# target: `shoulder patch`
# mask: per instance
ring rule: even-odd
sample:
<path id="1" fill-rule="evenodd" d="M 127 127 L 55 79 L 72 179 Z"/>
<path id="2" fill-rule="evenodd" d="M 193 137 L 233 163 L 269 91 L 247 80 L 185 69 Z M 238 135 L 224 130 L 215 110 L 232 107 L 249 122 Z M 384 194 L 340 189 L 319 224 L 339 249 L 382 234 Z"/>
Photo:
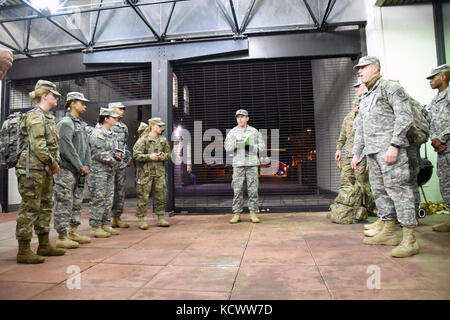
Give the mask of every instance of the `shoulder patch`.
<path id="1" fill-rule="evenodd" d="M 41 123 L 42 121 L 40 117 L 36 117 L 38 118 L 31 119 L 30 123 L 34 125 L 35 124 Z"/>
<path id="2" fill-rule="evenodd" d="M 104 140 L 105 140 L 105 136 L 104 135 L 100 133 L 100 134 L 97 135 L 98 138 Z"/>

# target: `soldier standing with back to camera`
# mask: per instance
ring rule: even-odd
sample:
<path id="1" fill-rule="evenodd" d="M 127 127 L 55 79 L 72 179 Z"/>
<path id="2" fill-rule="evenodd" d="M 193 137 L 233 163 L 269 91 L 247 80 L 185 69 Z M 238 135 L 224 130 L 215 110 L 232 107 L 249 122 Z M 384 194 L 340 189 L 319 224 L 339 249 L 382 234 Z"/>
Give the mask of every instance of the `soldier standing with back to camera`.
<path id="1" fill-rule="evenodd" d="M 413 116 L 408 97 L 404 89 L 396 82 L 383 79 L 380 74 L 380 64 L 378 58 L 371 56 L 366 56 L 361 58 L 355 68 L 368 89 L 362 97 L 360 104 L 360 114 L 357 118 L 356 129 L 353 153 L 352 167 L 356 170 L 359 157 L 364 149 L 368 158 L 370 182 L 381 222 L 376 222 L 381 225 L 380 231 L 373 237 L 365 237 L 363 243 L 371 245 L 385 245 L 396 246 L 390 254 L 395 257 L 407 257 L 419 253 L 419 247 L 414 233 L 417 223 L 414 205 L 414 190 L 410 180 L 410 174 L 407 150 L 409 144 L 406 134 L 413 122 Z M 403 235 L 402 243 L 395 234 L 396 216 L 402 227 Z"/>
<path id="2" fill-rule="evenodd" d="M 244 186 L 244 181 L 247 180 L 248 202 L 248 206 L 250 213 L 250 218 L 253 223 L 259 223 L 260 221 L 256 214 L 259 210 L 258 196 L 259 178 L 259 167 L 260 163 L 258 153 L 265 149 L 265 144 L 261 133 L 256 129 L 246 124 L 250 119 L 246 110 L 240 109 L 235 114 L 236 120 L 238 125 L 231 130 L 227 135 L 225 141 L 225 151 L 234 153 L 233 160 L 233 167 L 232 186 L 234 194 L 232 208 L 234 215 L 230 221 L 231 224 L 238 223 L 244 206 L 243 200 Z"/>
<path id="3" fill-rule="evenodd" d="M 121 162 L 120 154 L 116 152 L 114 136 L 111 129 L 118 121 L 119 115 L 115 113 L 113 109 L 105 108 L 100 108 L 98 127 L 94 128 L 89 137 L 91 152 L 91 166 L 88 181 L 88 187 L 91 195 L 90 206 L 90 217 L 89 221 L 91 228 L 91 235 L 97 238 L 103 238 L 120 234 L 120 232 L 110 227 L 110 212 L 112 207 L 114 195 L 114 176 L 117 169 Z"/>
<path id="4" fill-rule="evenodd" d="M 139 229 L 146 230 L 150 226 L 144 221 L 147 211 L 147 204 L 153 186 L 154 192 L 154 209 L 158 219 L 158 226 L 163 227 L 170 227 L 169 222 L 164 219 L 166 204 L 166 194 L 167 190 L 166 183 L 166 176 L 165 161 L 171 161 L 171 153 L 170 146 L 165 136 L 162 135 L 165 124 L 161 118 L 151 118 L 149 121 L 150 131 L 143 133 L 136 143 L 133 148 L 133 156 L 137 163 L 136 167 L 137 193 L 138 198 L 136 214 L 138 219 Z"/>
<path id="5" fill-rule="evenodd" d="M 61 95 L 56 89 L 56 85 L 50 81 L 40 80 L 36 83 L 34 91 L 29 93 L 30 99 L 37 105 L 22 117 L 19 129 L 24 138 L 25 148 L 20 155 L 16 168 L 19 192 L 22 198 L 18 211 L 16 231 L 16 235 L 19 245 L 17 263 L 33 264 L 45 262 L 44 256 L 57 256 L 65 254 L 65 249 L 54 248 L 50 243 L 49 235 L 53 201 L 53 175 L 60 171 L 59 139 L 54 116 L 50 113 L 51 109 L 57 106 L 58 100 Z M 33 226 L 39 240 L 39 245 L 36 255 L 30 248 Z"/>
<path id="6" fill-rule="evenodd" d="M 89 237 L 78 235 L 77 229 L 81 222 L 82 207 L 84 187 L 84 183 L 89 173 L 89 168 L 91 165 L 91 158 L 89 144 L 89 138 L 86 129 L 87 124 L 79 117 L 86 112 L 86 104 L 89 100 L 85 98 L 83 94 L 79 92 L 71 92 L 67 94 L 65 107 L 69 110 L 61 121 L 57 125 L 60 141 L 61 171 L 55 177 L 55 184 L 54 193 L 55 199 L 54 222 L 54 226 L 58 233 L 58 238 L 55 246 L 70 249 L 79 247 L 79 244 L 84 244 L 92 242 Z"/>
<path id="7" fill-rule="evenodd" d="M 116 172 L 114 180 L 114 198 L 111 213 L 113 217 L 112 226 L 114 228 L 128 228 L 129 224 L 122 222 L 121 217 L 123 210 L 125 198 L 126 174 L 126 168 L 131 165 L 132 159 L 131 154 L 127 147 L 128 131 L 128 127 L 122 120 L 124 116 L 126 107 L 122 102 L 113 102 L 109 103 L 108 107 L 113 109 L 119 116 L 119 121 L 115 126 L 111 128 L 115 138 L 116 148 L 122 155 L 122 160 Z"/>
<path id="8" fill-rule="evenodd" d="M 438 89 L 438 93 L 426 108 L 424 113 L 427 119 L 430 123 L 430 136 L 432 145 L 437 154 L 437 173 L 439 180 L 441 194 L 447 207 L 450 208 L 450 149 L 448 146 L 450 139 L 450 96 L 449 89 L 450 69 L 449 65 L 446 64 L 436 67 L 427 78 L 430 82 L 431 89 Z M 433 231 L 446 232 L 450 231 L 450 217 L 447 222 L 433 226 Z"/>

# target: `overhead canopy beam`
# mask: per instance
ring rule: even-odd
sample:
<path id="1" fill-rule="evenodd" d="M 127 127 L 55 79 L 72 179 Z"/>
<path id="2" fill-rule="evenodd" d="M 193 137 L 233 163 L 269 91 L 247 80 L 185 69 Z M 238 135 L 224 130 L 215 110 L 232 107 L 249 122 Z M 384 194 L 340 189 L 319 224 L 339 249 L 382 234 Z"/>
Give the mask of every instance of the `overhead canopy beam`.
<path id="1" fill-rule="evenodd" d="M 146 18 L 145 16 L 140 9 L 140 8 L 135 5 L 130 1 L 132 0 L 126 0 L 127 2 L 132 8 L 144 23 L 151 31 L 158 40 L 161 41 L 161 37 L 159 35 L 153 28 Z"/>
<path id="2" fill-rule="evenodd" d="M 234 24 L 225 7 L 221 0 L 216 0 L 216 3 L 224 16 L 226 19 L 230 27 L 235 34 L 238 34 L 238 30 L 235 24 Z"/>
<path id="3" fill-rule="evenodd" d="M 56 26 L 64 32 L 73 38 L 87 47 L 88 47 L 88 43 L 87 42 L 80 39 L 63 27 L 49 17 L 44 14 L 39 10 L 33 7 L 31 3 L 27 0 L 22 0 L 22 2 L 32 9 L 34 11 L 39 15 L 44 18 L 45 18 L 51 23 Z"/>
<path id="4" fill-rule="evenodd" d="M 241 33 L 244 33 L 249 22 L 249 19 L 255 3 L 257 1 L 255 0 L 251 0 L 251 1 L 246 11 L 246 13 L 241 24 Z"/>
<path id="5" fill-rule="evenodd" d="M 230 5 L 231 9 L 234 22 L 236 30 L 237 30 L 237 33 L 241 33 L 240 32 L 237 20 L 235 11 L 234 7 L 233 0 L 229 0 Z"/>
<path id="6" fill-rule="evenodd" d="M 169 15 L 168 20 L 166 24 L 165 28 L 161 36 L 162 39 L 165 39 L 166 37 L 168 28 L 173 14 L 175 8 L 176 2 L 173 2 L 172 4 L 171 11 Z"/>
<path id="7" fill-rule="evenodd" d="M 87 64 L 110 63 L 146 63 L 157 60 L 183 60 L 229 53 L 233 53 L 248 50 L 248 39 L 227 40 L 181 43 L 170 44 L 148 47 L 121 49 L 106 51 L 90 52 L 84 53 L 83 63 Z"/>
<path id="8" fill-rule="evenodd" d="M 96 31 L 98 25 L 99 17 L 101 12 L 100 9 L 97 13 L 96 20 L 91 37 L 91 39 L 89 45 L 92 46 L 94 45 L 94 43 Z M 100 3 L 100 7 L 102 6 L 103 2 L 103 0 L 101 0 Z"/>
<path id="9" fill-rule="evenodd" d="M 336 0 L 329 0 L 327 6 L 325 13 L 320 26 L 319 29 L 319 30 L 323 30 L 323 29 L 332 10 L 335 4 Z"/>
<path id="10" fill-rule="evenodd" d="M 26 56 L 31 57 L 31 55 L 27 53 L 22 49 L 20 45 L 13 36 L 10 32 L 7 27 L 0 23 L 0 24 L 5 31 L 15 44 L 16 45 L 18 49 L 12 49 L 12 47 L 9 47 L 10 49 L 15 50 L 20 50 L 17 52 L 24 53 Z"/>
<path id="11" fill-rule="evenodd" d="M 314 24 L 317 28 L 319 27 L 319 23 L 317 19 L 308 2 L 306 1 L 308 0 L 303 0 L 306 7 L 310 15 L 314 22 Z"/>

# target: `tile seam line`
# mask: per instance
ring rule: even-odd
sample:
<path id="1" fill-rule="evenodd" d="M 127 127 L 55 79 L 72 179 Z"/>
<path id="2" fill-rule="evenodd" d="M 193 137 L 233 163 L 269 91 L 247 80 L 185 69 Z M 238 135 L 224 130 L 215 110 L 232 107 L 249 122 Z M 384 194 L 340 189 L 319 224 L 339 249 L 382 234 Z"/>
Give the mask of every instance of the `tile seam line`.
<path id="1" fill-rule="evenodd" d="M 228 300 L 231 300 L 232 295 L 234 290 L 238 275 L 239 275 L 241 268 L 244 256 L 246 251 L 253 231 L 255 227 L 254 223 L 252 223 L 252 227 L 251 228 L 248 236 L 245 245 L 241 258 L 236 274 L 234 279 L 232 285 L 230 292 L 230 295 Z"/>

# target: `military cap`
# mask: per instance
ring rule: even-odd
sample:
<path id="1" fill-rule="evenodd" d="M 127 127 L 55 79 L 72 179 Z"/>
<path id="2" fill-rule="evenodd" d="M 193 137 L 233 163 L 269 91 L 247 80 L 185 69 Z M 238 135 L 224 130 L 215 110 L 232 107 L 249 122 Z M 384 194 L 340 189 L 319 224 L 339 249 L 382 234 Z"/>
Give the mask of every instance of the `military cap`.
<path id="1" fill-rule="evenodd" d="M 105 108 L 101 107 L 100 110 L 100 111 L 99 115 L 102 116 L 119 117 L 120 117 L 117 113 L 116 114 L 112 108 Z"/>
<path id="2" fill-rule="evenodd" d="M 431 74 L 426 78 L 429 79 L 430 79 L 436 75 L 442 72 L 450 72 L 450 68 L 448 64 L 444 64 L 432 69 Z"/>
<path id="3" fill-rule="evenodd" d="M 56 85 L 53 83 L 49 81 L 43 80 L 38 80 L 38 81 L 35 86 L 35 88 L 34 90 L 42 89 L 47 90 L 58 96 L 62 96 L 61 95 L 56 89 Z"/>
<path id="4" fill-rule="evenodd" d="M 360 68 L 361 67 L 366 66 L 372 64 L 374 64 L 380 67 L 380 63 L 378 58 L 374 56 L 366 56 L 360 58 L 358 64 L 353 67 L 354 70 L 356 70 Z"/>
<path id="5" fill-rule="evenodd" d="M 162 119 L 158 117 L 154 117 L 154 118 L 149 119 L 149 124 L 152 125 L 165 126 L 165 124 L 162 120 Z"/>
<path id="6" fill-rule="evenodd" d="M 108 108 L 115 108 L 113 107 L 122 108 L 126 108 L 126 106 L 121 102 L 112 102 L 108 104 Z"/>
<path id="7" fill-rule="evenodd" d="M 70 92 L 67 94 L 66 101 L 78 100 L 88 102 L 90 101 L 82 94 L 84 93 L 76 92 Z"/>
<path id="8" fill-rule="evenodd" d="M 247 111 L 243 109 L 239 109 L 238 111 L 237 109 L 235 116 L 238 117 L 236 116 L 241 115 L 248 116 L 248 112 Z"/>
<path id="9" fill-rule="evenodd" d="M 357 82 L 352 86 L 355 88 L 359 87 L 362 83 L 361 79 L 359 76 Z"/>

